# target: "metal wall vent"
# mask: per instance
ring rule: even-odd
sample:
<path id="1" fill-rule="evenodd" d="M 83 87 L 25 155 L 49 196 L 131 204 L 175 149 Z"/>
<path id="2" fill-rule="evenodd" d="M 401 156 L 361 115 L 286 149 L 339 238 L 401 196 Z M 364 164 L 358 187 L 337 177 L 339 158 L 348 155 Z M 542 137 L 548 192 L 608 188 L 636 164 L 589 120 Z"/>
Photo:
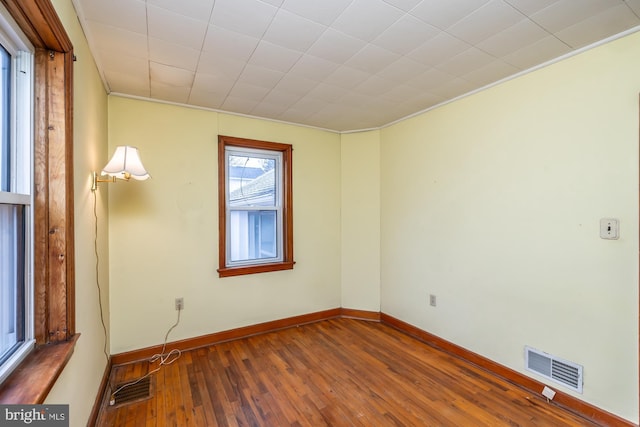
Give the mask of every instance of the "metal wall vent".
<path id="1" fill-rule="evenodd" d="M 541 351 L 525 346 L 525 365 L 527 370 L 537 373 L 551 380 L 578 392 L 582 394 L 583 384 L 583 366 L 561 359 Z"/>
<path id="2" fill-rule="evenodd" d="M 112 390 L 118 390 L 113 397 L 114 397 L 115 401 L 112 406 L 118 406 L 140 401 L 147 399 L 151 397 L 151 377 L 146 377 L 137 382 L 133 383 L 129 382 L 116 385 Z"/>

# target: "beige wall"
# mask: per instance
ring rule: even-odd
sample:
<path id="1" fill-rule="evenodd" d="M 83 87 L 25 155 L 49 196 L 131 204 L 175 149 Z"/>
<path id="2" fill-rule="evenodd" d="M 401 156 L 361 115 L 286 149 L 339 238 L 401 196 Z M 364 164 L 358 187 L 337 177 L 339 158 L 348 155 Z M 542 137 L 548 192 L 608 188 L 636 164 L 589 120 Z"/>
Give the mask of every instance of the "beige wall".
<path id="1" fill-rule="evenodd" d="M 640 87 L 640 34 L 635 34 L 389 127 L 381 131 L 381 289 L 382 311 L 516 370 L 535 377 L 523 369 L 525 344 L 584 366 L 584 394 L 575 396 L 638 423 L 638 94 Z M 613 241 L 599 239 L 599 219 L 613 216 L 621 221 L 621 239 Z M 429 307 L 428 294 L 436 294 L 438 307 Z"/>
<path id="2" fill-rule="evenodd" d="M 76 329 L 81 335 L 71 359 L 46 399 L 46 403 L 70 404 L 70 426 L 85 426 L 90 413 L 107 363 L 103 350 L 105 337 L 100 320 L 96 279 L 96 258 L 94 254 L 94 233 L 93 194 L 90 190 L 90 171 L 100 169 L 107 161 L 107 96 L 73 8 L 69 0 L 54 0 L 53 4 L 72 41 L 77 60 L 74 64 L 74 162 L 75 240 L 76 304 Z M 108 255 L 108 228 L 106 204 L 106 193 L 101 189 L 96 194 L 98 225 L 98 244 L 100 260 L 100 283 L 102 290 L 102 299 L 108 328 L 109 300 Z"/>
<path id="3" fill-rule="evenodd" d="M 342 294 L 342 307 L 379 312 L 380 308 L 380 131 L 372 131 L 341 135 L 341 172 L 342 176 L 341 203 L 342 228 L 341 232 L 342 248 L 341 286 Z"/>
<path id="4" fill-rule="evenodd" d="M 162 343 L 166 331 L 175 321 L 174 298 L 183 296 L 185 305 L 180 324 L 170 335 L 171 341 L 332 308 L 340 306 L 340 138 L 337 134 L 308 128 L 182 107 L 111 96 L 109 100 L 109 144 L 112 151 L 117 145 L 128 144 L 138 146 L 144 163 L 153 178 L 144 182 L 119 183 L 110 187 L 110 292 L 113 311 L 110 321 L 112 330 L 111 351 L 117 353 Z M 217 134 L 273 141 L 293 144 L 294 256 L 296 263 L 294 270 L 218 279 L 217 168 Z"/>

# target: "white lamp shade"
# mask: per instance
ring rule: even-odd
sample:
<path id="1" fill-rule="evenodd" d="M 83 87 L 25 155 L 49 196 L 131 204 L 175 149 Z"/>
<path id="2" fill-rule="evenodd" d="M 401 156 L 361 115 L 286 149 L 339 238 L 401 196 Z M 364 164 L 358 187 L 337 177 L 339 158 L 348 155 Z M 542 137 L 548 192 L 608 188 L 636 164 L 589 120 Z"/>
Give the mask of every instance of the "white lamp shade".
<path id="1" fill-rule="evenodd" d="M 137 180 L 145 180 L 151 177 L 144 167 L 139 156 L 137 147 L 127 146 L 118 146 L 111 159 L 101 172 L 102 175 L 107 175 L 121 179 L 126 179 L 133 178 Z"/>

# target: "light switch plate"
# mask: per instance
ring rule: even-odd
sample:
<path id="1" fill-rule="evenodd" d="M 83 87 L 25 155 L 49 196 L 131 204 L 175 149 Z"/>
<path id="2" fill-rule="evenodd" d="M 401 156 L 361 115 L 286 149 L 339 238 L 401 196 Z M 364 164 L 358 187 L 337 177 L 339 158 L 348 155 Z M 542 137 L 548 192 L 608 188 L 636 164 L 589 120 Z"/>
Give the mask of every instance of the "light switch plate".
<path id="1" fill-rule="evenodd" d="M 614 240 L 619 239 L 619 220 L 615 218 L 602 218 L 600 221 L 600 238 L 605 239 Z"/>

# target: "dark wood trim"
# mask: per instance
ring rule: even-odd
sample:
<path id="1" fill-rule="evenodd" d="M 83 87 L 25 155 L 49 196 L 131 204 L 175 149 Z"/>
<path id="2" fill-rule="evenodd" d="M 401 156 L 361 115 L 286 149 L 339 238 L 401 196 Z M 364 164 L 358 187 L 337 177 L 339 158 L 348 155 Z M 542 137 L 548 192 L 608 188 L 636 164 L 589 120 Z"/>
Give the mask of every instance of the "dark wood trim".
<path id="1" fill-rule="evenodd" d="M 72 44 L 61 22 L 58 17 L 50 0 L 1 0 L 4 5 L 30 41 L 37 48 L 49 49 L 61 52 L 71 52 L 73 48 Z"/>
<path id="2" fill-rule="evenodd" d="M 381 322 L 397 329 L 421 341 L 459 357 L 534 393 L 540 394 L 545 384 L 493 361 L 416 327 L 386 314 L 381 312 Z M 605 425 L 628 426 L 636 426 L 631 422 L 562 392 L 554 389 L 556 393 L 553 403 L 559 405 L 584 417 Z"/>
<path id="3" fill-rule="evenodd" d="M 78 336 L 75 332 L 74 204 L 73 185 L 73 46 L 50 0 L 0 0 L 35 47 L 34 62 L 35 67 L 34 110 L 34 273 L 34 333 L 36 348 L 3 384 L 0 393 L 0 401 L 23 404 L 41 403 L 48 393 L 71 356 Z"/>
<path id="4" fill-rule="evenodd" d="M 71 357 L 80 334 L 75 334 L 70 340 L 59 343 L 44 345 L 36 347 L 2 384 L 0 388 L 0 404 L 42 404 L 46 397 Z"/>
<path id="5" fill-rule="evenodd" d="M 34 312 L 35 336 L 37 345 L 67 340 L 75 334 L 74 202 L 73 191 L 73 46 L 50 0 L 1 0 L 35 48 L 35 73 L 34 194 L 34 279 L 35 285 Z"/>
<path id="6" fill-rule="evenodd" d="M 306 314 L 238 328 L 173 342 L 167 344 L 167 349 L 178 349 L 182 351 L 213 345 L 219 343 L 270 332 L 287 328 L 334 318 L 341 316 L 341 308 L 336 308 L 323 311 Z M 111 361 L 113 366 L 131 363 L 151 358 L 152 356 L 161 352 L 163 345 L 154 346 L 117 354 L 111 356 Z"/>
<path id="7" fill-rule="evenodd" d="M 94 404 L 87 423 L 87 427 L 95 426 L 97 422 L 100 413 L 101 407 L 104 397 L 106 391 L 109 383 L 109 379 L 111 374 L 112 362 L 112 358 L 110 358 L 107 363 L 96 397 Z"/>
<path id="8" fill-rule="evenodd" d="M 293 183 L 292 174 L 292 155 L 293 149 L 290 144 L 255 140 L 219 135 L 218 140 L 218 207 L 219 243 L 218 247 L 219 259 L 218 277 L 226 277 L 293 269 L 295 263 L 293 259 L 293 214 L 292 187 Z M 278 263 L 260 264 L 235 267 L 226 267 L 226 187 L 225 150 L 226 146 L 231 146 L 276 151 L 282 152 L 283 166 L 283 261 Z"/>
<path id="9" fill-rule="evenodd" d="M 361 310 L 345 308 L 340 308 L 340 317 L 347 318 L 380 322 L 381 316 L 380 312 L 376 312 Z"/>

